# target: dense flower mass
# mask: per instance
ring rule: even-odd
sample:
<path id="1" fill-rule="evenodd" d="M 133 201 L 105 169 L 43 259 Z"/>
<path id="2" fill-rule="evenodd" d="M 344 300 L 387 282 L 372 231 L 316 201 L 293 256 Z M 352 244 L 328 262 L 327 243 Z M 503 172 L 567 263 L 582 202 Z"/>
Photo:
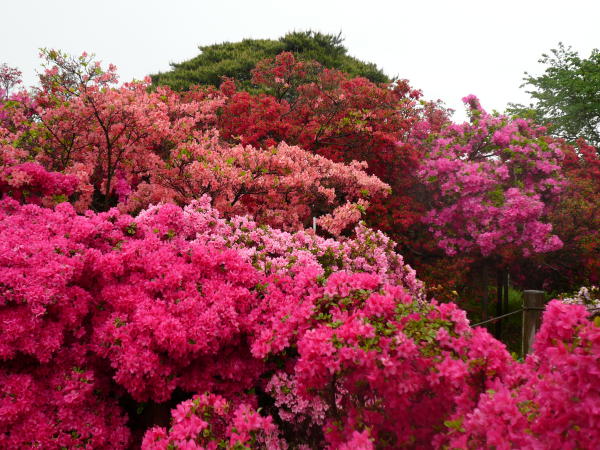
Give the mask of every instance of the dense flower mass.
<path id="1" fill-rule="evenodd" d="M 562 145 L 528 122 L 487 115 L 471 97 L 473 123 L 452 126 L 434 106 L 416 104 L 420 94 L 401 81 L 391 89 L 295 60 L 289 53 L 259 64 L 253 78 L 273 95 L 240 93 L 229 80 L 218 91 L 209 89 L 178 93 L 160 87 L 151 92 L 146 81 L 117 85 L 114 66 L 105 71 L 86 54 L 74 59 L 55 51 L 43 52 L 50 63 L 38 92 L 10 93 L 16 72 L 0 69 L 8 84 L 0 95 L 0 448 L 288 449 L 463 448 L 593 448 L 600 438 L 600 327 L 581 304 L 597 305 L 596 288 L 582 289 L 575 298 L 549 303 L 532 353 L 521 364 L 483 328 L 471 327 L 464 311 L 454 304 L 435 301 L 387 235 L 360 222 L 363 217 L 385 229 L 404 220 L 404 244 L 418 254 L 428 245 L 407 246 L 407 242 L 425 237 L 449 253 L 510 256 L 548 252 L 561 246 L 546 217 L 553 217 L 563 230 L 587 229 L 576 256 L 593 272 L 597 231 L 578 225 L 554 209 L 564 188 Z M 389 186 L 372 173 L 395 179 L 390 204 L 403 203 L 403 213 L 372 217 L 385 210 Z M 567 152 L 571 173 L 596 167 L 597 159 L 587 154 L 583 170 L 578 155 Z M 593 215 L 595 201 L 583 202 L 569 186 L 566 194 L 584 213 Z M 426 203 L 434 208 L 425 216 L 433 234 L 413 228 Z M 596 192 L 594 170 L 579 177 L 588 192 Z M 417 174 L 417 155 L 425 148 L 430 149 Z"/>
<path id="2" fill-rule="evenodd" d="M 130 432 L 126 425 L 127 420 L 116 399 L 109 394 L 112 388 L 110 379 L 92 359 L 86 356 L 85 348 L 78 344 L 63 347 L 53 358 L 52 363 L 34 367 L 16 359 L 3 363 L 0 374 L 0 447 L 5 448 L 126 448 L 130 440 Z"/>
<path id="3" fill-rule="evenodd" d="M 225 442 L 272 448 L 304 444 L 337 448 L 353 445 L 354 440 L 385 447 L 420 446 L 456 438 L 458 420 L 471 442 L 492 437 L 480 437 L 479 424 L 490 390 L 517 389 L 521 396 L 536 395 L 531 402 L 553 401 L 535 388 L 520 387 L 534 371 L 549 371 L 542 381 L 554 387 L 553 377 L 588 375 L 588 385 L 572 384 L 561 396 L 586 395 L 591 405 L 596 401 L 597 327 L 570 305 L 549 308 L 535 353 L 522 367 L 483 329 L 470 329 L 464 313 L 453 305 L 425 301 L 421 285 L 385 236 L 362 227 L 356 230 L 356 237 L 339 242 L 304 231 L 291 234 L 259 225 L 245 217 L 224 220 L 205 197 L 183 209 L 173 205 L 149 208 L 134 218 L 115 209 L 105 213 L 80 215 L 66 202 L 53 209 L 2 200 L 1 239 L 2 333 L 3 385 L 1 430 L 8 433 L 4 438 L 10 447 L 34 442 L 71 445 L 76 441 L 96 446 L 124 447 L 130 435 L 117 402 L 125 391 L 136 403 L 170 401 L 176 391 L 201 394 L 177 407 L 171 428 L 149 430 L 143 443 L 148 449 Z M 572 364 L 562 360 L 562 342 L 575 344 Z M 544 422 L 534 431 L 537 439 L 556 439 Z M 39 418 L 28 413 L 36 400 L 54 398 L 36 409 Z M 586 428 L 572 409 L 572 422 L 582 429 Z M 31 420 L 41 420 L 47 427 L 30 427 Z M 91 410 L 84 414 L 79 406 L 78 400 Z M 515 442 L 528 434 L 524 426 Z M 205 408 L 217 414 L 207 419 Z"/>
<path id="4" fill-rule="evenodd" d="M 261 386 L 260 379 L 276 366 L 267 355 L 279 355 L 297 345 L 298 333 L 307 331 L 315 324 L 315 304 L 331 289 L 325 281 L 338 272 L 348 279 L 370 277 L 366 287 L 374 288 L 387 282 L 405 286 L 407 295 L 421 299 L 421 285 L 385 236 L 360 227 L 355 239 L 338 242 L 303 231 L 292 234 L 260 226 L 244 216 L 226 221 L 210 205 L 210 199 L 205 197 L 183 209 L 171 204 L 145 210 L 135 218 L 114 209 L 105 213 L 81 216 L 66 202 L 52 209 L 20 204 L 9 198 L 2 200 L 0 230 L 2 249 L 0 280 L 3 295 L 0 311 L 3 317 L 1 357 L 7 363 L 4 401 L 11 404 L 19 398 L 12 384 L 26 381 L 32 364 L 36 371 L 51 371 L 58 367 L 81 367 L 87 377 L 101 377 L 108 391 L 103 395 L 114 402 L 123 388 L 136 402 L 169 400 L 177 388 L 186 392 L 216 392 L 233 396 Z M 17 414 L 3 424 L 5 432 L 24 425 L 24 414 Z M 20 445 L 30 441 L 28 436 L 12 435 L 10 443 Z M 64 363 L 62 355 L 67 348 L 80 360 Z M 51 439 L 55 432 L 41 430 L 39 439 Z M 44 420 L 57 424 L 64 419 L 57 415 Z M 82 436 L 87 422 L 73 428 Z M 37 389 L 55 389 L 51 383 Z"/>
<path id="5" fill-rule="evenodd" d="M 506 117 L 490 115 L 483 110 L 475 97 L 471 96 L 463 100 L 470 106 L 471 123 L 447 126 L 434 142 L 427 158 L 419 172 L 420 179 L 433 190 L 434 208 L 424 217 L 439 244 L 450 256 L 460 252 L 476 251 L 487 257 L 493 252 L 521 250 L 525 256 L 559 249 L 563 245 L 558 236 L 552 234 L 552 224 L 543 221 L 548 212 L 547 201 L 561 192 L 564 184 L 559 164 L 564 155 L 558 143 L 547 142 L 543 134 L 544 128 L 536 127 L 522 119 L 511 120 Z"/>
<path id="6" fill-rule="evenodd" d="M 600 431 L 598 427 L 600 396 L 600 326 L 589 321 L 585 308 L 553 301 L 548 306 L 543 319 L 543 326 L 536 337 L 535 350 L 522 365 L 515 365 L 514 370 L 494 382 L 493 386 L 482 396 L 474 409 L 466 414 L 454 417 L 455 429 L 449 436 L 449 445 L 454 448 L 473 448 L 494 447 L 499 449 L 520 448 L 535 449 L 594 448 L 600 440 Z"/>

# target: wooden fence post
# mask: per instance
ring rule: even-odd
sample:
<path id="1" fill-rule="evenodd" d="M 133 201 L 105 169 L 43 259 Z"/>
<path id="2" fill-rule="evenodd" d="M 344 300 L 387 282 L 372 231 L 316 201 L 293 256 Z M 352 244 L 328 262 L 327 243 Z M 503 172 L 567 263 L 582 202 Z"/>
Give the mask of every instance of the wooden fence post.
<path id="1" fill-rule="evenodd" d="M 523 311 L 522 340 L 522 355 L 524 357 L 531 351 L 535 336 L 541 324 L 541 314 L 545 304 L 544 291 L 532 290 L 527 290 L 523 292 Z"/>

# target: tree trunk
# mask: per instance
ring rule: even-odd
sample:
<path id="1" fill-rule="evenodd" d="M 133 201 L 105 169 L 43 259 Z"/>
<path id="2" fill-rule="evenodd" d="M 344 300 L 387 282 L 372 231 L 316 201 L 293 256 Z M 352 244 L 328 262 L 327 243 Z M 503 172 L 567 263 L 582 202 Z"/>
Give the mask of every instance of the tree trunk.
<path id="1" fill-rule="evenodd" d="M 503 275 L 503 310 L 505 314 L 509 312 L 509 273 L 508 271 L 504 271 Z"/>
<path id="2" fill-rule="evenodd" d="M 486 261 L 482 266 L 482 272 L 483 270 L 482 277 L 483 289 L 482 312 L 482 320 L 484 321 L 488 319 L 489 292 L 489 286 L 488 265 Z"/>
<path id="3" fill-rule="evenodd" d="M 498 269 L 496 275 L 497 275 L 496 292 L 496 318 L 507 312 L 503 307 L 504 271 Z M 502 320 L 497 320 L 495 324 L 495 337 L 499 340 L 501 339 L 502 331 Z"/>

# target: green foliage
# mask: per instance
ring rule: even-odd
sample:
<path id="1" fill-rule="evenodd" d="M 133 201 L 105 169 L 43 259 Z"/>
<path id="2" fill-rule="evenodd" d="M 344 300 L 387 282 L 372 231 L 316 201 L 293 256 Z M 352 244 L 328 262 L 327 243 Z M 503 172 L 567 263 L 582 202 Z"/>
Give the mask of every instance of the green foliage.
<path id="1" fill-rule="evenodd" d="M 254 91 L 251 81 L 251 71 L 260 60 L 274 57 L 282 52 L 293 52 L 298 60 L 315 60 L 325 67 L 338 69 L 351 75 L 364 77 L 374 82 L 388 82 L 392 81 L 373 63 L 366 63 L 348 55 L 347 50 L 342 44 L 343 38 L 339 35 L 330 35 L 312 31 L 289 33 L 277 40 L 261 39 L 246 39 L 234 43 L 228 42 L 199 47 L 201 53 L 193 59 L 179 63 L 171 63 L 172 70 L 150 76 L 154 85 L 167 85 L 176 90 L 185 90 L 194 85 L 208 85 L 219 86 L 223 77 L 234 78 L 241 89 Z"/>
<path id="2" fill-rule="evenodd" d="M 533 76 L 528 73 L 525 74 L 524 83 L 521 87 L 530 86 L 531 90 L 527 91 L 536 102 L 527 106 L 516 104 L 511 104 L 508 109 L 509 113 L 533 119 L 539 123 L 552 123 L 551 131 L 557 135 L 572 141 L 582 137 L 595 146 L 600 145 L 600 53 L 599 49 L 594 49 L 588 59 L 583 59 L 571 48 L 559 43 L 558 48 L 551 50 L 551 54 L 543 54 L 539 62 L 546 66 L 545 72 L 539 76 Z"/>
<path id="3" fill-rule="evenodd" d="M 522 314 L 514 314 L 502 320 L 502 341 L 513 355 L 520 355 L 521 351 L 522 318 Z M 523 292 L 514 288 L 509 285 L 508 296 L 508 310 L 503 312 L 503 314 L 521 309 L 523 305 Z"/>

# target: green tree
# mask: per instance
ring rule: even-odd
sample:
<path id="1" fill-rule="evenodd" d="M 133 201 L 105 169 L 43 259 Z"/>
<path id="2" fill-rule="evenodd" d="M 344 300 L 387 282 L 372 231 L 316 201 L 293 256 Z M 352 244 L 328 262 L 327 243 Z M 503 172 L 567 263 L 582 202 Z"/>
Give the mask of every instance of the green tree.
<path id="1" fill-rule="evenodd" d="M 185 90 L 194 85 L 210 85 L 219 86 L 223 77 L 234 78 L 241 89 L 252 91 L 257 89 L 251 84 L 251 71 L 260 60 L 273 57 L 282 52 L 293 52 L 298 60 L 315 60 L 325 67 L 338 69 L 351 75 L 364 77 L 376 83 L 392 81 L 374 64 L 361 61 L 348 55 L 341 34 L 332 35 L 311 31 L 289 33 L 277 40 L 261 39 L 247 39 L 233 43 L 228 42 L 199 47 L 201 53 L 192 59 L 179 63 L 171 63 L 172 71 L 151 75 L 154 85 L 167 85 L 176 90 Z"/>
<path id="2" fill-rule="evenodd" d="M 590 57 L 586 59 L 581 59 L 576 51 L 559 43 L 557 49 L 552 49 L 550 54 L 543 54 L 539 62 L 547 66 L 543 75 L 535 76 L 525 72 L 524 83 L 521 87 L 529 86 L 531 90 L 526 91 L 536 102 L 527 106 L 516 104 L 511 104 L 507 111 L 512 114 L 531 118 L 540 123 L 547 123 L 551 125 L 551 132 L 570 141 L 574 141 L 578 138 L 583 138 L 597 147 L 600 145 L 600 51 L 596 49 L 592 50 Z"/>

